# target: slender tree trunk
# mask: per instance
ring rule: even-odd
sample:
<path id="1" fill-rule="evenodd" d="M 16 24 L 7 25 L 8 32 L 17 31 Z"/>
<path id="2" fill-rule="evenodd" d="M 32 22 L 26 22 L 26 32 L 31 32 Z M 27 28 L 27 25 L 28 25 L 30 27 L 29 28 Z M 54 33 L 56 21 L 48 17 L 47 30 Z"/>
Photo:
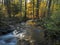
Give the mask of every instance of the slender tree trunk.
<path id="1" fill-rule="evenodd" d="M 47 16 L 48 20 L 51 15 L 50 9 L 51 7 L 52 0 L 48 0 L 48 7 Z"/>
<path id="2" fill-rule="evenodd" d="M 19 0 L 20 4 L 20 14 L 22 17 L 22 0 Z"/>
<path id="3" fill-rule="evenodd" d="M 37 0 L 36 12 L 36 17 L 39 18 L 39 0 Z"/>
<path id="4" fill-rule="evenodd" d="M 27 16 L 26 12 L 27 6 L 26 7 L 27 3 L 26 5 L 27 1 L 28 0 L 25 0 L 25 13 L 24 17 L 26 21 L 26 14 Z"/>
<path id="5" fill-rule="evenodd" d="M 22 0 L 20 0 L 20 12 L 22 12 Z"/>
<path id="6" fill-rule="evenodd" d="M 11 5 L 10 7 L 11 3 L 10 0 L 6 0 L 5 4 L 7 8 L 7 12 L 10 19 L 11 17 Z"/>
<path id="7" fill-rule="evenodd" d="M 2 0 L 2 5 L 5 3 L 3 1 L 5 0 Z"/>
<path id="8" fill-rule="evenodd" d="M 34 17 L 34 0 L 33 1 L 33 19 Z"/>

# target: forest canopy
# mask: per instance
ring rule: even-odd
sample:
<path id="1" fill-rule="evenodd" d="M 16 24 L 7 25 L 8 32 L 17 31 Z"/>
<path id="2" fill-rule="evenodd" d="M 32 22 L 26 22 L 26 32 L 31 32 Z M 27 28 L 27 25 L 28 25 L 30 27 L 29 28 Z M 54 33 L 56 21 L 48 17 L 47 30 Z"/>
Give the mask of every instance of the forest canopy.
<path id="1" fill-rule="evenodd" d="M 16 19 L 17 20 L 18 18 L 18 22 L 21 21 L 19 22 L 30 19 L 34 19 L 35 20 L 36 19 L 41 21 L 37 23 L 39 23 L 45 27 L 46 27 L 46 29 L 52 30 L 50 29 L 55 30 L 60 30 L 60 0 L 0 0 L 0 20 L 2 21 L 3 20 L 7 20 L 8 18 L 8 20 L 12 19 Z"/>

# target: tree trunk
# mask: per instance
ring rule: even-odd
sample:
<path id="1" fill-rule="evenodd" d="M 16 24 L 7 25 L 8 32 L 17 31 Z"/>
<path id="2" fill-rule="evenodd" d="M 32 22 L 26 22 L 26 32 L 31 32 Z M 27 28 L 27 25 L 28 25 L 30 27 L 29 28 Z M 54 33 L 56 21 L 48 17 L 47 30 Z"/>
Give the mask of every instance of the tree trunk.
<path id="1" fill-rule="evenodd" d="M 51 7 L 52 0 L 48 0 L 48 7 L 47 16 L 48 14 L 47 19 L 48 17 L 48 20 L 51 15 L 50 9 Z"/>
<path id="2" fill-rule="evenodd" d="M 36 12 L 36 17 L 39 18 L 39 0 L 37 0 Z"/>
<path id="3" fill-rule="evenodd" d="M 34 0 L 33 1 L 33 19 L 34 17 Z"/>
<path id="4" fill-rule="evenodd" d="M 28 0 L 25 0 L 25 13 L 24 18 L 26 22 L 26 14 L 27 16 L 26 12 L 27 6 L 26 7 L 27 3 L 26 5 L 27 1 Z"/>

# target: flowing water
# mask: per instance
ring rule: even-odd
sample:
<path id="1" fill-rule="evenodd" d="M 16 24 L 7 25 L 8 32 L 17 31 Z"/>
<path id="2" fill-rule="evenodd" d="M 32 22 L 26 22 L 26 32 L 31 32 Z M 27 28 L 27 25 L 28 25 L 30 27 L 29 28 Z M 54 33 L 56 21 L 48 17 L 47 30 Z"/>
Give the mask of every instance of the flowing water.
<path id="1" fill-rule="evenodd" d="M 0 36 L 0 45 L 15 45 L 17 40 L 14 36 L 13 33 L 11 33 L 4 35 Z"/>

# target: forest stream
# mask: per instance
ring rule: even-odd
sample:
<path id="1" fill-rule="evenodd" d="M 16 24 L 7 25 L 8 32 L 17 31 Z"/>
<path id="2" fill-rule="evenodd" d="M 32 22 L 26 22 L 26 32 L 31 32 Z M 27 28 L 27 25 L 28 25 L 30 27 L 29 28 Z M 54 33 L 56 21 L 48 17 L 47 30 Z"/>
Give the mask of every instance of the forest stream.
<path id="1" fill-rule="evenodd" d="M 15 27 L 11 26 L 13 28 L 15 29 L 13 30 L 18 30 L 19 31 L 24 30 L 22 31 L 27 31 L 26 35 L 30 35 L 31 35 L 31 30 L 32 32 L 33 33 L 34 32 L 33 36 L 34 35 L 36 35 L 36 36 L 33 37 L 37 38 L 37 40 L 39 40 L 39 38 L 41 38 L 42 40 L 43 34 L 41 36 L 41 37 L 37 35 L 39 35 L 41 33 L 43 33 L 44 32 L 39 29 L 41 28 L 35 27 L 36 23 L 31 20 L 28 21 L 25 23 L 21 23 L 21 26 L 20 24 L 16 24 Z M 13 31 L 7 34 L 3 35 L 0 36 L 0 45 L 16 45 L 17 43 L 16 44 L 17 40 L 17 39 L 18 38 L 14 37 Z M 37 36 L 39 37 L 38 39 Z M 22 33 L 21 31 L 20 33 Z M 31 27 L 32 26 L 34 27 Z M 18 34 L 19 34 L 19 33 L 18 32 Z M 27 37 L 28 37 L 29 36 L 27 36 Z"/>

